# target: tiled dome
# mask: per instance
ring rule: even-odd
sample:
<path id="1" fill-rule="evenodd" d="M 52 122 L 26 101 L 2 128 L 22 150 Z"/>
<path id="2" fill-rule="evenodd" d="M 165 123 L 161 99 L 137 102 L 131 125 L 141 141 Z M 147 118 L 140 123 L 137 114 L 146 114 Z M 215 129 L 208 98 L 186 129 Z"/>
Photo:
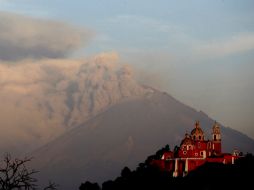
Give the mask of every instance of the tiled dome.
<path id="1" fill-rule="evenodd" d="M 195 128 L 191 131 L 191 135 L 193 140 L 204 140 L 204 133 L 202 129 L 201 130 L 200 125 L 198 121 L 197 121 L 195 125 Z"/>

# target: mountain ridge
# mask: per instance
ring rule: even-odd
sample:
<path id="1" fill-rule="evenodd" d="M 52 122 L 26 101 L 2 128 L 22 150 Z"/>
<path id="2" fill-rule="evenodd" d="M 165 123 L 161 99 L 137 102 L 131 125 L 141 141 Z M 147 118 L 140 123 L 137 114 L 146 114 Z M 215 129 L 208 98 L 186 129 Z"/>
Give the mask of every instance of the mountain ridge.
<path id="1" fill-rule="evenodd" d="M 34 159 L 33 167 L 40 171 L 38 178 L 45 182 L 49 178 L 61 184 L 63 189 L 71 189 L 82 181 L 88 180 L 101 182 L 106 179 L 112 178 L 118 175 L 120 170 L 124 165 L 133 168 L 148 155 L 166 144 L 170 144 L 171 148 L 180 143 L 186 131 L 190 131 L 194 125 L 195 120 L 199 120 L 205 133 L 208 134 L 212 127 L 214 121 L 203 113 L 183 104 L 168 94 L 153 90 L 153 92 L 144 97 L 138 97 L 130 99 L 114 105 L 105 111 L 81 125 L 67 132 L 67 133 L 56 139 L 33 154 Z M 234 130 L 221 126 L 222 136 L 222 144 L 224 152 L 233 150 L 236 146 L 243 151 L 254 151 L 254 140 Z M 239 139 L 237 143 L 234 139 Z"/>

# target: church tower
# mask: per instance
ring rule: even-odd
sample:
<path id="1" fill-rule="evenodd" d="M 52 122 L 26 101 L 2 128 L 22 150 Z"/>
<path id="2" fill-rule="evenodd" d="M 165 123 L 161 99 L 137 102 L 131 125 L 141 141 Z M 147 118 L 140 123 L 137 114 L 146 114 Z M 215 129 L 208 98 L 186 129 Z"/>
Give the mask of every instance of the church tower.
<path id="1" fill-rule="evenodd" d="M 199 121 L 196 121 L 194 129 L 191 131 L 191 136 L 194 141 L 204 141 L 204 133 L 200 126 L 200 125 Z"/>
<path id="2" fill-rule="evenodd" d="M 215 121 L 215 122 L 212 128 L 212 149 L 215 154 L 221 154 L 221 136 L 219 124 Z"/>
<path id="3" fill-rule="evenodd" d="M 221 137 L 220 128 L 217 122 L 215 120 L 215 122 L 212 129 L 212 137 L 213 141 L 221 141 Z"/>

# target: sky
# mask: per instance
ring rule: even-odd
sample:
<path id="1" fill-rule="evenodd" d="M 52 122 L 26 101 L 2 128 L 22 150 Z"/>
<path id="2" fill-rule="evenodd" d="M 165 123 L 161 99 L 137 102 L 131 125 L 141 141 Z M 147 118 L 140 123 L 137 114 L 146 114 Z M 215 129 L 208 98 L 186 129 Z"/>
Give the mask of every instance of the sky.
<path id="1" fill-rule="evenodd" d="M 241 131 L 254 138 L 254 82 L 254 0 L 180 0 L 176 1 L 170 0 L 76 0 L 69 1 L 65 0 L 0 0 L 0 12 L 6 12 L 34 18 L 41 18 L 46 20 L 59 21 L 64 25 L 66 29 L 61 37 L 66 39 L 69 31 L 68 26 L 73 25 L 91 32 L 92 39 L 76 51 L 77 44 L 75 40 L 78 35 L 74 35 L 71 42 L 60 44 L 61 47 L 69 47 L 75 49 L 69 56 L 74 57 L 84 57 L 103 52 L 117 52 L 123 63 L 127 63 L 136 69 L 137 80 L 169 93 L 182 102 L 196 109 L 201 110 L 224 125 Z M 59 46 L 53 57 L 65 52 Z"/>

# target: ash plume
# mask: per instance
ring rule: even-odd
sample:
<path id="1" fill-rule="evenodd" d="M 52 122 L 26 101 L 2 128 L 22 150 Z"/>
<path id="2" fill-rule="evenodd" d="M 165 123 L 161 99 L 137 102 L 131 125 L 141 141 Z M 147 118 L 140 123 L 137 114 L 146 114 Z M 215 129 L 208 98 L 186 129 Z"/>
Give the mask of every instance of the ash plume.
<path id="1" fill-rule="evenodd" d="M 4 12 L 0 12 L 0 60 L 11 61 L 17 61 L 23 59 L 31 58 L 35 59 L 50 58 L 60 58 L 65 57 L 71 54 L 71 53 L 84 45 L 86 45 L 93 35 L 91 31 L 72 26 L 63 22 L 46 20 L 47 19 L 37 19 L 11 13 Z"/>
<path id="2" fill-rule="evenodd" d="M 0 100 L 2 103 L 0 113 L 0 129 L 5 133 L 0 133 L 0 141 L 3 149 L 7 145 L 15 145 L 19 141 L 31 149 L 47 142 L 69 129 L 79 125 L 91 117 L 101 112 L 111 105 L 128 98 L 144 95 L 148 91 L 134 81 L 131 69 L 127 66 L 120 64 L 117 53 L 102 53 L 91 58 L 82 60 L 60 59 L 28 60 L 22 61 L 18 64 L 0 64 Z"/>

